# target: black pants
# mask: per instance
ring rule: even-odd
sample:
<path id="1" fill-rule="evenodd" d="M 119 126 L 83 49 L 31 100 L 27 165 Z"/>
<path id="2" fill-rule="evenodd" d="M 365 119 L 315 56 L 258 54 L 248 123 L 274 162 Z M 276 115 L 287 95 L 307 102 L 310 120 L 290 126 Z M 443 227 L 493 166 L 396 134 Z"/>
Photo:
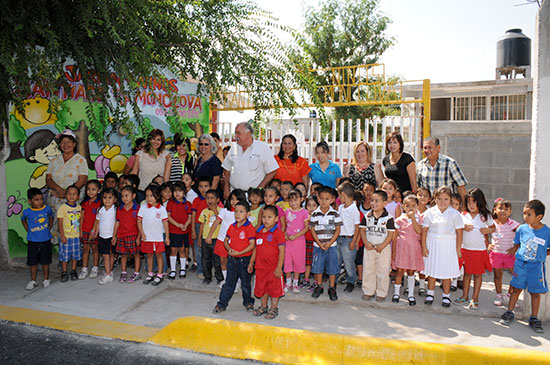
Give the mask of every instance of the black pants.
<path id="1" fill-rule="evenodd" d="M 224 280 L 223 274 L 221 268 L 221 264 L 219 255 L 214 254 L 215 240 L 213 240 L 212 244 L 207 244 L 203 238 L 202 240 L 201 246 L 202 254 L 202 260 L 203 274 L 206 280 L 212 281 L 212 267 L 214 267 L 214 274 L 217 281 L 221 281 Z"/>

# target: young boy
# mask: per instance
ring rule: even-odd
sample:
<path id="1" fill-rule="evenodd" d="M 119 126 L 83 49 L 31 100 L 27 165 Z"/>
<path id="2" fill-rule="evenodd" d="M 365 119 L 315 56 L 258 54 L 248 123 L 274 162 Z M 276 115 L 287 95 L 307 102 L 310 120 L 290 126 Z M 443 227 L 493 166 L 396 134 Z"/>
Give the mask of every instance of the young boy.
<path id="1" fill-rule="evenodd" d="M 363 295 L 363 300 L 371 300 L 376 293 L 376 300 L 380 302 L 385 301 L 387 295 L 389 283 L 389 275 L 391 268 L 391 246 L 389 246 L 394 234 L 395 229 L 393 217 L 388 213 L 384 207 L 388 200 L 386 192 L 382 190 L 377 190 L 372 194 L 371 209 L 362 220 L 359 229 L 360 234 L 365 246 L 364 250 L 363 267 L 363 279 L 362 283 Z"/>
<path id="2" fill-rule="evenodd" d="M 514 318 L 514 314 L 513 310 L 520 294 L 526 288 L 531 298 L 531 315 L 529 319 L 529 325 L 535 333 L 544 333 L 541 322 L 537 317 L 540 305 L 541 295 L 548 292 L 547 282 L 545 276 L 545 263 L 548 252 L 550 248 L 550 228 L 541 222 L 545 213 L 545 206 L 540 200 L 531 200 L 525 204 L 523 211 L 523 217 L 526 223 L 521 225 L 517 228 L 514 240 L 514 247 L 507 252 L 510 254 L 515 254 L 515 262 L 513 272 L 513 277 L 509 285 L 513 289 L 507 310 L 501 317 L 500 324 L 508 325 Z"/>
<path id="3" fill-rule="evenodd" d="M 371 209 L 371 203 L 372 195 L 376 189 L 375 185 L 371 182 L 366 182 L 363 186 L 361 193 L 363 196 L 363 201 L 359 208 L 361 212 L 366 216 L 367 212 Z"/>
<path id="4" fill-rule="evenodd" d="M 262 223 L 256 233 L 256 248 L 253 252 L 248 269 L 248 273 L 252 273 L 255 266 L 256 271 L 256 277 L 254 294 L 257 298 L 261 298 L 261 305 L 253 311 L 254 316 L 260 316 L 265 314 L 265 319 L 273 319 L 278 316 L 278 306 L 279 298 L 284 296 L 282 269 L 285 257 L 285 235 L 276 225 L 278 218 L 278 209 L 274 206 L 268 206 L 264 208 L 262 216 Z M 268 311 L 268 301 L 271 297 L 271 307 Z"/>
<path id="5" fill-rule="evenodd" d="M 253 249 L 255 248 L 255 231 L 254 226 L 247 220 L 250 209 L 249 204 L 244 201 L 240 201 L 236 204 L 234 213 L 235 217 L 235 223 L 231 224 L 227 232 L 227 235 L 224 241 L 224 245 L 228 253 L 227 270 L 227 276 L 219 296 L 219 300 L 212 313 L 220 313 L 225 311 L 234 292 L 238 279 L 241 279 L 241 284 L 243 300 L 243 304 L 249 312 L 254 309 L 254 300 L 251 295 L 251 275 L 248 270 Z"/>
<path id="6" fill-rule="evenodd" d="M 197 198 L 192 202 L 192 217 L 191 238 L 193 241 L 194 249 L 196 260 L 196 271 L 199 278 L 203 278 L 202 251 L 200 247 L 200 240 L 201 238 L 199 234 L 200 226 L 199 217 L 203 210 L 207 208 L 206 193 L 211 189 L 211 178 L 208 176 L 201 176 L 198 180 L 198 189 L 199 193 Z M 191 271 L 195 268 L 195 264 L 191 267 Z"/>
<path id="7" fill-rule="evenodd" d="M 263 189 L 255 188 L 250 188 L 248 192 L 248 199 L 250 203 L 251 209 L 250 213 L 249 220 L 254 226 L 256 229 L 262 224 L 262 220 L 259 214 L 262 208 L 261 206 L 263 201 Z"/>
<path id="8" fill-rule="evenodd" d="M 43 286 L 46 287 L 50 285 L 49 274 L 49 265 L 52 260 L 52 249 L 51 240 L 52 236 L 50 230 L 53 223 L 54 214 L 51 207 L 44 205 L 43 197 L 39 188 L 30 188 L 27 192 L 28 201 L 30 208 L 25 209 L 22 214 L 21 218 L 23 226 L 27 232 L 27 239 L 28 243 L 27 252 L 27 264 L 30 268 L 31 279 L 27 285 L 25 290 L 33 290 L 37 285 L 36 281 L 37 277 L 38 264 L 42 264 L 43 276 Z"/>
<path id="9" fill-rule="evenodd" d="M 220 256 L 214 254 L 214 250 L 215 242 L 206 243 L 206 239 L 209 235 L 211 229 L 218 216 L 220 209 L 218 205 L 219 201 L 219 194 L 217 190 L 212 189 L 205 192 L 206 200 L 208 207 L 201 212 L 199 218 L 200 226 L 198 235 L 200 238 L 199 247 L 201 248 L 202 264 L 204 278 L 202 284 L 207 285 L 212 282 L 212 267 L 214 267 L 214 272 L 216 279 L 220 282 L 224 280 L 224 277 L 221 268 Z M 217 237 L 220 229 L 220 225 L 218 225 L 212 234 L 212 237 Z"/>
<path id="10" fill-rule="evenodd" d="M 277 203 L 278 207 L 279 206 L 285 210 L 289 209 L 290 207 L 288 200 L 288 196 L 290 192 L 294 187 L 292 182 L 290 181 L 285 181 L 281 183 L 280 193 L 281 197 L 282 200 Z"/>
<path id="11" fill-rule="evenodd" d="M 80 245 L 80 223 L 81 207 L 77 202 L 79 195 L 79 189 L 74 184 L 66 188 L 66 203 L 60 206 L 57 212 L 60 239 L 59 246 L 59 259 L 62 265 L 61 282 L 67 282 L 69 277 L 67 272 L 68 268 L 68 262 L 71 261 L 71 280 L 79 280 L 76 271 L 77 261 L 82 258 L 82 253 Z"/>
<path id="12" fill-rule="evenodd" d="M 339 207 L 338 212 L 342 220 L 342 225 L 337 242 L 339 265 L 340 268 L 343 262 L 345 267 L 347 284 L 344 291 L 350 293 L 354 290 L 357 278 L 355 263 L 355 259 L 357 251 L 357 245 L 359 238 L 360 213 L 353 198 L 355 191 L 353 186 L 349 183 L 344 183 L 339 186 L 339 198 L 342 203 Z"/>
<path id="13" fill-rule="evenodd" d="M 339 271 L 337 252 L 337 241 L 342 224 L 342 220 L 337 211 L 331 207 L 336 198 L 336 194 L 335 190 L 329 187 L 320 187 L 318 196 L 319 206 L 312 214 L 310 222 L 311 231 L 314 241 L 314 246 L 312 268 L 312 272 L 315 276 L 316 286 L 312 294 L 312 298 L 318 298 L 324 291 L 322 283 L 323 273 L 326 273 L 329 277 L 329 286 L 328 293 L 330 300 L 335 301 L 338 299 L 335 284 L 336 275 L 338 275 Z"/>
<path id="14" fill-rule="evenodd" d="M 173 281 L 176 277 L 177 255 L 180 254 L 180 267 L 179 278 L 186 278 L 186 272 L 187 256 L 185 248 L 189 248 L 189 234 L 193 223 L 191 211 L 192 207 L 185 197 L 185 187 L 182 181 L 178 181 L 173 184 L 172 189 L 173 198 L 167 202 L 167 206 L 170 240 L 170 268 L 169 279 Z"/>

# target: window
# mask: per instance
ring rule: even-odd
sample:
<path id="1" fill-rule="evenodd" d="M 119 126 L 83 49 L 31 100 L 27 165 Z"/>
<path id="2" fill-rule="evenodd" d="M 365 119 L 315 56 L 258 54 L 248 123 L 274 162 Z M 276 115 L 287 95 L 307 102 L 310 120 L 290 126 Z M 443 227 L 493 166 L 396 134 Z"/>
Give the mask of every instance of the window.
<path id="1" fill-rule="evenodd" d="M 491 97 L 491 120 L 524 120 L 526 116 L 525 114 L 526 108 L 526 95 L 520 94 L 516 95 L 500 96 L 495 96 Z"/>
<path id="2" fill-rule="evenodd" d="M 525 120 L 525 113 L 526 95 L 509 95 L 508 100 L 509 109 L 508 116 L 509 116 L 508 120 Z"/>
<path id="3" fill-rule="evenodd" d="M 454 120 L 469 120 L 469 98 L 467 97 L 455 97 L 454 106 Z"/>
<path id="4" fill-rule="evenodd" d="M 454 116 L 454 120 L 464 121 L 471 120 L 486 120 L 486 96 L 473 96 L 471 97 L 454 97 L 454 111 L 453 109 Z"/>

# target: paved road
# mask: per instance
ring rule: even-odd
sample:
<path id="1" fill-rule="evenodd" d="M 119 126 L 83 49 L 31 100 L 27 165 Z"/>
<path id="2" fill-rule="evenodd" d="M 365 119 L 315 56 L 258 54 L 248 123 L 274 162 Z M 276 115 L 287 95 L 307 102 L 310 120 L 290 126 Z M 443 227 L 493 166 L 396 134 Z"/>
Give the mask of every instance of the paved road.
<path id="1" fill-rule="evenodd" d="M 109 364 L 125 365 L 150 364 L 219 364 L 256 363 L 252 361 L 241 361 L 194 353 L 188 351 L 161 347 L 149 344 L 137 343 L 88 336 L 3 321 L 0 321 L 0 364 L 6 365 L 17 364 L 90 364 L 98 365 Z"/>

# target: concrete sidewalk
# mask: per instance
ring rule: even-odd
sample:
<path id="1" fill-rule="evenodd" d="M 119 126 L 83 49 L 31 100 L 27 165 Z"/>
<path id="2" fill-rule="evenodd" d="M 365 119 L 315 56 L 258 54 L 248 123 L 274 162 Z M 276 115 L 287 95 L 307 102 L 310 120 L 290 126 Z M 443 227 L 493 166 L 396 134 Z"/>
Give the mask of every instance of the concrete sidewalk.
<path id="1" fill-rule="evenodd" d="M 455 344 L 537 350 L 550 352 L 550 323 L 544 323 L 548 333 L 540 335 L 533 333 L 523 321 L 515 321 L 508 329 L 497 322 L 504 309 L 492 305 L 493 295 L 492 276 L 487 275 L 480 299 L 480 309 L 472 310 L 457 306 L 443 308 L 440 304 L 440 289 L 436 290 L 436 301 L 432 307 L 425 306 L 417 296 L 419 303 L 414 307 L 409 307 L 405 300 L 397 304 L 389 299 L 383 303 L 361 301 L 361 290 L 356 290 L 350 294 L 343 292 L 343 284 L 338 291 L 340 299 L 336 302 L 330 302 L 326 293 L 315 301 L 305 289 L 299 294 L 289 294 L 281 300 L 279 317 L 272 321 L 255 317 L 243 310 L 240 292 L 235 294 L 227 311 L 218 316 L 211 313 L 220 290 L 214 285 L 204 286 L 195 274 L 191 273 L 184 279 L 166 280 L 158 287 L 136 283 L 118 283 L 119 270 L 115 269 L 115 282 L 102 286 L 95 280 L 89 279 L 59 283 L 59 273 L 52 273 L 52 285 L 47 288 L 40 287 L 30 292 L 24 289 L 29 279 L 27 269 L 16 268 L 10 271 L 0 272 L 0 304 L 114 321 L 157 328 L 163 327 L 178 318 L 188 316 L 200 316 L 283 327 L 352 335 L 432 342 L 446 344 Z M 452 295 L 453 299 L 460 295 L 460 290 Z"/>

